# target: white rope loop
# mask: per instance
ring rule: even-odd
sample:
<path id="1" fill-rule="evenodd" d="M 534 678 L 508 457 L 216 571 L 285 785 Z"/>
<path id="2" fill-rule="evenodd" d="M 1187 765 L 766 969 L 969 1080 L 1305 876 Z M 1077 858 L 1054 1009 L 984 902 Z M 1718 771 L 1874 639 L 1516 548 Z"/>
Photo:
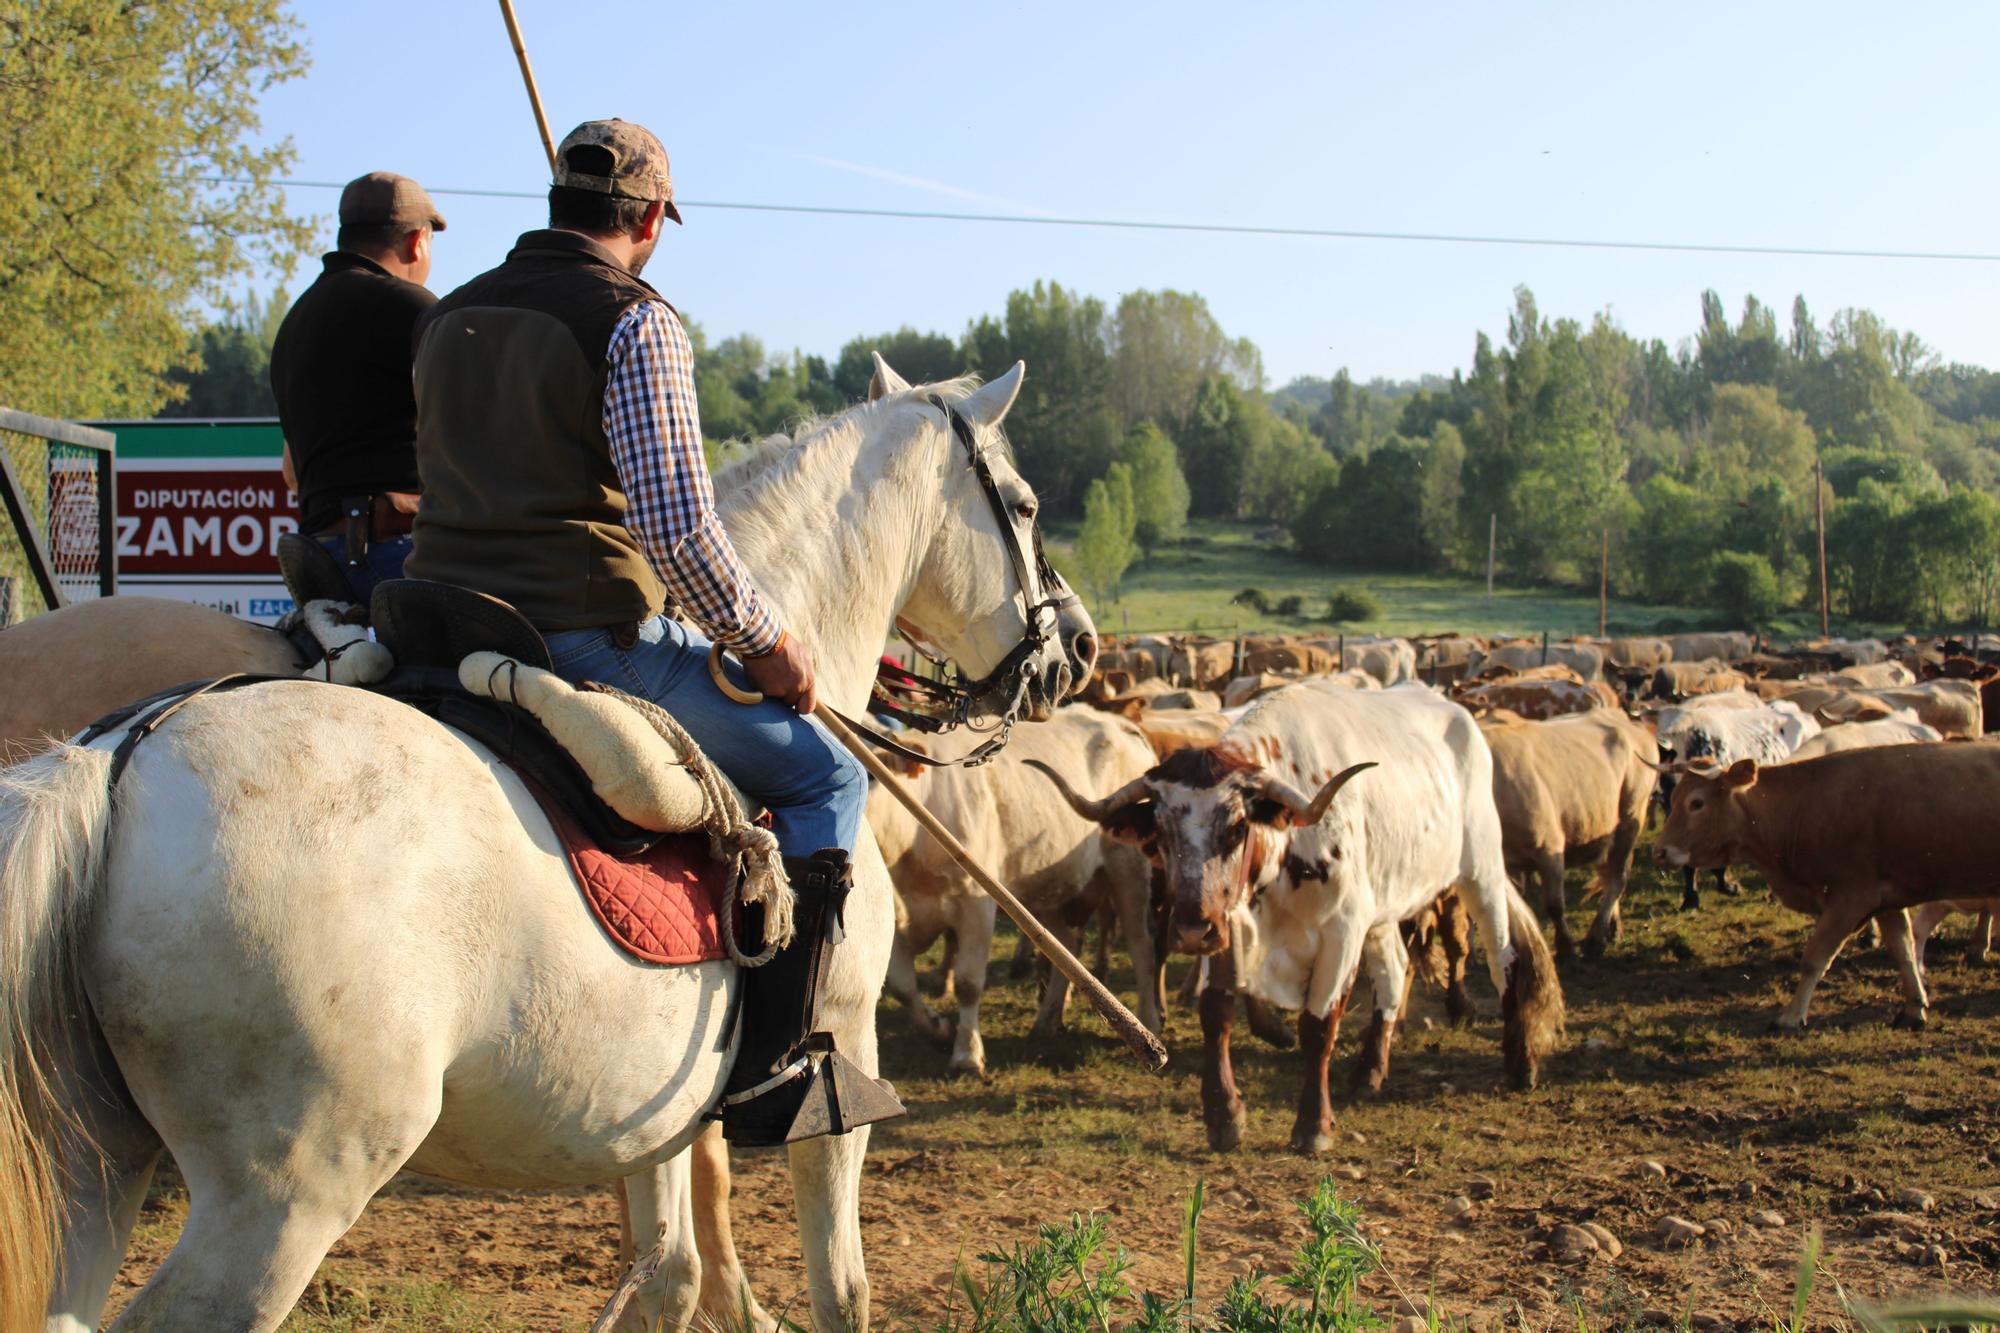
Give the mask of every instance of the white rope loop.
<path id="1" fill-rule="evenodd" d="M 636 710 L 682 757 L 683 766 L 705 796 L 704 831 L 709 835 L 711 855 L 737 866 L 721 907 L 722 934 L 730 959 L 742 967 L 762 967 L 795 939 L 794 895 L 785 872 L 775 834 L 746 820 L 734 795 L 691 736 L 671 714 L 653 702 L 597 682 L 585 682 L 579 688 L 612 696 Z M 744 904 L 764 907 L 764 947 L 754 955 L 743 954 L 735 935 L 734 915 L 738 899 Z"/>

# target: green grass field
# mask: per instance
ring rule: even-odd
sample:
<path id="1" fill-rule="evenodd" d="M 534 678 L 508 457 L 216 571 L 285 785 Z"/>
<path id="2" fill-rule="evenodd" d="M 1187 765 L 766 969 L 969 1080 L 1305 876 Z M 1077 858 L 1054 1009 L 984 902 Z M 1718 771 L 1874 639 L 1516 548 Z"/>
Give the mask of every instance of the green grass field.
<path id="1" fill-rule="evenodd" d="M 1449 574 L 1419 574 L 1328 567 L 1295 555 L 1281 536 L 1262 536 L 1263 525 L 1208 521 L 1192 523 L 1185 541 L 1129 568 L 1117 600 L 1091 599 L 1091 610 L 1105 633 L 1203 631 L 1225 636 L 1255 631 L 1415 635 L 1451 632 L 1560 637 L 1597 631 L 1598 603 L 1594 593 L 1557 588 L 1497 588 L 1489 599 L 1482 581 Z M 1703 608 L 1652 605 L 1620 600 L 1613 587 L 1608 626 L 1612 634 L 1646 634 L 1733 627 Z M 1382 605 L 1379 617 L 1336 625 L 1322 617 L 1332 588 L 1343 585 L 1367 591 Z M 1260 588 L 1272 604 L 1291 594 L 1302 597 L 1305 617 L 1267 616 L 1231 600 L 1245 588 Z M 1774 627 L 1773 638 L 1803 637 L 1817 630 L 1816 618 L 1795 611 Z M 1068 548 L 1075 526 L 1052 525 L 1050 536 L 1057 560 L 1068 568 Z M 1834 630 L 1868 629 L 1837 620 Z"/>

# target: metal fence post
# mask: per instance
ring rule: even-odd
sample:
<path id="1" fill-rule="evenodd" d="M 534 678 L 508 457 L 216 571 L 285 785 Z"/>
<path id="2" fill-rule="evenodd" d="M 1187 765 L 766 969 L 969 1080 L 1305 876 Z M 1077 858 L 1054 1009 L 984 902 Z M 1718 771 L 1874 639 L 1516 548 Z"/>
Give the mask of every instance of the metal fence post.
<path id="1" fill-rule="evenodd" d="M 97 489 L 99 589 L 102 596 L 108 597 L 117 594 L 116 528 L 117 506 L 114 453 L 108 449 L 96 453 L 95 472 Z"/>

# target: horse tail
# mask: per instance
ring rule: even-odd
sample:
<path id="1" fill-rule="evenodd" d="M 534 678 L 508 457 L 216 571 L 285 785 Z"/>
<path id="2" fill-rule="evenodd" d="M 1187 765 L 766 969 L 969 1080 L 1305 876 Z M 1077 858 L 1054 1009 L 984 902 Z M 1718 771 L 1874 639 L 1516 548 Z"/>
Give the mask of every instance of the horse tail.
<path id="1" fill-rule="evenodd" d="M 38 1327 L 44 1316 L 60 1252 L 63 1209 L 61 1144 L 83 1140 L 81 1125 L 59 1091 L 59 1062 L 66 1035 L 84 1003 L 78 955 L 83 922 L 98 892 L 111 807 L 109 753 L 66 744 L 21 764 L 0 769 L 0 1199 L 0 1272 L 10 1276 L 0 1287 L 0 1329 Z"/>
<path id="2" fill-rule="evenodd" d="M 1534 911 L 1510 882 L 1506 886 L 1509 942 L 1514 953 L 1502 997 L 1504 1025 L 1503 1048 L 1510 1079 L 1517 1088 L 1532 1088 L 1537 1081 L 1541 1060 L 1555 1050 L 1564 1032 L 1566 1014 L 1555 961 Z"/>

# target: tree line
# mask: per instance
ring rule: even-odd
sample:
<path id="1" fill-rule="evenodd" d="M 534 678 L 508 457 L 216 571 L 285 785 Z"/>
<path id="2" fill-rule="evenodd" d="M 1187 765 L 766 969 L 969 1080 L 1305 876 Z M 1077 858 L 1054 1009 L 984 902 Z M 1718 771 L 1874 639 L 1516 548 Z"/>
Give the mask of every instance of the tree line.
<path id="1" fill-rule="evenodd" d="M 1821 326 L 1799 298 L 1786 327 L 1753 295 L 1732 321 L 1714 291 L 1701 294 L 1697 329 L 1676 346 L 1632 338 L 1604 312 L 1585 322 L 1542 315 L 1530 291 L 1517 290 L 1502 343 L 1477 333 L 1469 371 L 1399 382 L 1304 377 L 1266 393 L 1256 345 L 1225 333 L 1198 294 L 1130 292 L 1113 307 L 1052 282 L 1010 293 L 1003 312 L 973 321 L 961 338 L 907 328 L 851 339 L 835 357 L 772 352 L 750 334 L 712 340 L 691 324 L 703 428 L 712 441 L 761 436 L 865 398 L 876 349 L 913 382 L 998 373 L 1020 358 L 1032 367 L 1007 429 L 1020 464 L 1054 518 L 1082 521 L 1070 563 L 1093 597 L 1113 599 L 1130 564 L 1176 543 L 1189 516 L 1257 520 L 1283 532 L 1300 555 L 1333 567 L 1482 574 L 1491 547 L 1501 579 L 1516 583 L 1594 585 L 1607 546 L 1611 584 L 1621 597 L 1707 608 L 1736 622 L 1760 625 L 1816 601 L 1815 467 L 1823 465 L 1833 606 L 1864 621 L 1989 624 L 2000 604 L 2000 373 L 1942 362 L 1914 335 L 1891 329 L 1867 310 L 1842 310 Z M 281 292 L 201 331 L 169 382 L 183 397 L 167 411 L 197 416 L 269 413 L 268 343 L 287 302 Z"/>

